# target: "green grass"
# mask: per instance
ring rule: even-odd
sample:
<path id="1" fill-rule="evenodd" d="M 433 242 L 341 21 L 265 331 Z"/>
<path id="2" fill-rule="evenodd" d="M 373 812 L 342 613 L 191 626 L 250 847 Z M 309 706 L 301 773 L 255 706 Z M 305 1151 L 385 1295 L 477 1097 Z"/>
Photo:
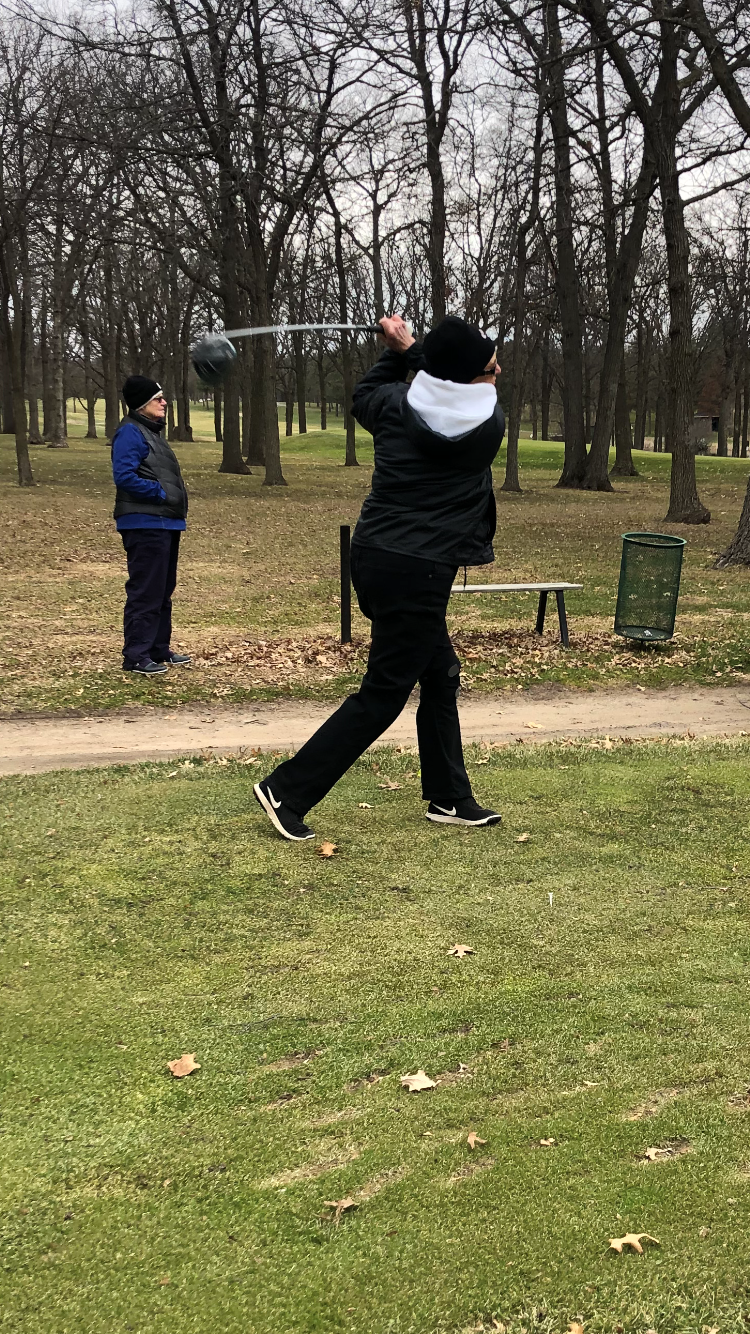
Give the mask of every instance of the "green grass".
<path id="1" fill-rule="evenodd" d="M 189 528 L 183 544 L 175 611 L 176 643 L 197 657 L 193 671 L 158 682 L 123 677 L 120 667 L 124 556 L 111 516 L 113 498 L 107 447 L 80 438 L 83 421 L 72 413 L 70 450 L 32 449 L 37 487 L 18 490 L 12 440 L 0 438 L 0 519 L 5 537 L 0 557 L 0 712 L 97 710 L 135 703 L 267 698 L 287 694 L 335 698 L 348 690 L 357 673 L 334 645 L 338 627 L 338 527 L 355 521 L 370 483 L 372 446 L 366 435 L 359 440 L 360 468 L 345 468 L 341 418 L 324 434 L 314 426 L 309 435 L 281 439 L 287 488 L 264 488 L 260 469 L 249 478 L 218 474 L 220 447 L 210 439 L 210 414 L 195 408 L 196 443 L 176 445 L 191 493 Z M 586 687 L 644 679 L 657 686 L 750 674 L 750 569 L 714 570 L 713 563 L 736 529 L 748 475 L 747 460 L 698 458 L 699 491 L 714 514 L 709 527 L 666 527 L 670 458 L 664 455 L 636 454 L 640 476 L 619 483 L 613 496 L 556 490 L 563 445 L 522 441 L 520 451 L 522 496 L 499 493 L 495 565 L 470 572 L 471 580 L 503 582 L 561 578 L 584 583 L 583 591 L 568 596 L 573 651 L 566 654 L 558 648 L 553 615 L 542 644 L 533 633 L 535 610 L 533 595 L 457 598 L 450 605 L 450 622 L 466 664 L 465 683 L 485 691 L 547 682 Z M 676 640 L 649 653 L 633 652 L 612 631 L 623 530 L 663 529 L 688 537 Z M 355 611 L 354 634 L 364 643 L 369 627 Z M 494 469 L 498 488 L 503 478 L 504 453 Z M 322 672 L 317 656 L 322 652 L 330 660 Z"/>
<path id="2" fill-rule="evenodd" d="M 746 833 L 748 744 L 671 744 L 600 748 L 591 745 L 470 752 L 478 794 L 504 810 L 502 829 L 476 832 L 429 827 L 423 819 L 413 754 L 381 752 L 360 762 L 314 814 L 317 831 L 340 846 L 332 859 L 277 841 L 252 802 L 251 785 L 268 762 L 147 766 L 1 780 L 3 962 L 0 1329 L 27 1334 L 193 1334 L 455 1334 L 500 1320 L 514 1333 L 562 1334 L 576 1317 L 591 1331 L 744 1331 L 750 1312 L 750 1112 L 747 1108 L 750 863 Z M 652 1233 L 661 1242 L 643 1257 L 607 1253 L 608 1240 L 629 1231 Z M 337 1228 L 323 1219 L 324 1202 L 351 1195 L 362 1202 Z M 440 1080 L 434 1092 L 408 1095 L 398 1078 L 421 1067 Z M 643 1150 L 685 1138 L 690 1153 L 647 1166 Z M 181 1082 L 170 1078 L 166 1062 L 194 1051 L 202 1069 Z M 475 947 L 472 959 L 447 957 L 455 941 Z M 465 1139 L 472 1128 L 488 1143 L 471 1153 Z M 654 1116 L 625 1119 L 653 1099 Z"/>

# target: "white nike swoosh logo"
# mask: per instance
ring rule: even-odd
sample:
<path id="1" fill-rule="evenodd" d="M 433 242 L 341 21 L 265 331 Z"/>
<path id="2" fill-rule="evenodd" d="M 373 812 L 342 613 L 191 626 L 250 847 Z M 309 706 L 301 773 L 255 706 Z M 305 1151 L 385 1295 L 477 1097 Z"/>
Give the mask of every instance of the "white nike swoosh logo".
<path id="1" fill-rule="evenodd" d="M 437 809 L 446 815 L 453 816 L 457 814 L 455 806 L 449 810 L 445 808 L 439 806 L 435 803 Z"/>
<path id="2" fill-rule="evenodd" d="M 282 802 L 275 799 L 270 789 L 267 789 L 268 796 L 271 803 L 274 809 L 278 810 L 281 806 Z"/>

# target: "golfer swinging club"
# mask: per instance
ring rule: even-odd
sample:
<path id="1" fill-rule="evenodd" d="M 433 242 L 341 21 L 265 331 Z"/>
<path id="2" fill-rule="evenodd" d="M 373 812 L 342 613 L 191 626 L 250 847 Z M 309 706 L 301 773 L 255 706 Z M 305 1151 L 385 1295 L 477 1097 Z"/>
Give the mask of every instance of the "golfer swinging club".
<path id="1" fill-rule="evenodd" d="M 353 415 L 373 435 L 375 462 L 371 492 L 366 499 L 352 541 L 352 579 L 362 613 L 373 622 L 368 667 L 358 692 L 348 698 L 293 757 L 254 787 L 256 798 L 280 835 L 298 842 L 315 837 L 304 818 L 363 752 L 397 719 L 417 681 L 421 686 L 416 718 L 426 818 L 434 823 L 483 826 L 499 824 L 501 815 L 476 803 L 465 767 L 457 705 L 460 665 L 447 631 L 446 609 L 458 566 L 492 563 L 496 516 L 491 467 L 504 435 L 504 419 L 494 386 L 498 368 L 495 346 L 489 338 L 457 317 L 447 317 L 418 344 L 400 316 L 381 319 L 386 350 L 353 391 Z"/>

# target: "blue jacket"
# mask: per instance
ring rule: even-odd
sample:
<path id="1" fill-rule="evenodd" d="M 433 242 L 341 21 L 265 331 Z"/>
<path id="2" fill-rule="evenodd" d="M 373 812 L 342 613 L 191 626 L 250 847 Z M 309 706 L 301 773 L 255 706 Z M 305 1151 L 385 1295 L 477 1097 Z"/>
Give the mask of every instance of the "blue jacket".
<path id="1" fill-rule="evenodd" d="M 150 503 L 160 503 L 166 500 L 166 494 L 158 482 L 142 478 L 136 470 L 147 457 L 149 450 L 146 440 L 135 422 L 127 419 L 117 428 L 112 441 L 112 469 L 115 485 Z M 138 528 L 174 530 L 186 530 L 186 520 L 176 519 L 146 514 L 126 514 L 116 520 L 117 531 Z"/>

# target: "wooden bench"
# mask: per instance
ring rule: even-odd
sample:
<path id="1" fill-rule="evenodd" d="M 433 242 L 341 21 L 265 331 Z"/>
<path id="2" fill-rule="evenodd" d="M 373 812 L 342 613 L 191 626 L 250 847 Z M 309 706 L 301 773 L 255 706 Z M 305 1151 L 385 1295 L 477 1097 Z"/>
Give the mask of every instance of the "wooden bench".
<path id="1" fill-rule="evenodd" d="M 544 630 L 548 593 L 555 593 L 556 597 L 561 642 L 564 647 L 569 647 L 569 638 L 565 604 L 565 592 L 582 588 L 583 584 L 564 582 L 545 582 L 543 583 L 522 583 L 483 585 L 453 585 L 452 594 L 471 593 L 502 593 L 537 592 L 539 596 L 536 624 L 536 632 L 541 635 Z"/>

